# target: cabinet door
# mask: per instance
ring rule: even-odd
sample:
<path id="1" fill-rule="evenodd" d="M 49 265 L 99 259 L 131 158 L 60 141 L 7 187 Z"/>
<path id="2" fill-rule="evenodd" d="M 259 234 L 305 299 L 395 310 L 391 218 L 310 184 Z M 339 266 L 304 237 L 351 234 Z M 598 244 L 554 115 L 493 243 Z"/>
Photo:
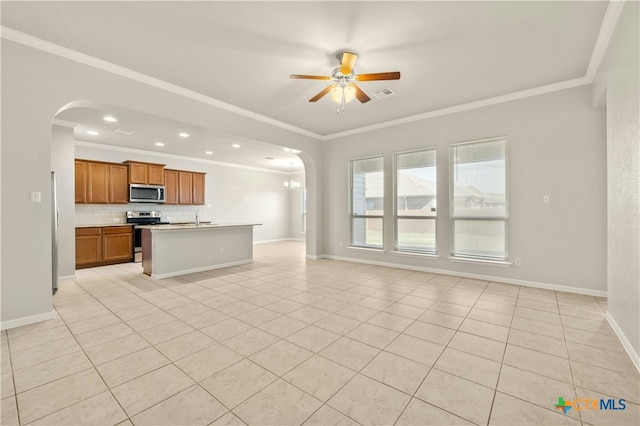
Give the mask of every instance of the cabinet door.
<path id="1" fill-rule="evenodd" d="M 193 173 L 193 204 L 200 205 L 205 205 L 205 174 L 201 173 Z"/>
<path id="2" fill-rule="evenodd" d="M 102 259 L 102 237 L 100 228 L 80 228 L 76 230 L 76 268 L 79 268 L 89 266 L 94 266 L 100 263 Z"/>
<path id="3" fill-rule="evenodd" d="M 178 175 L 178 171 L 174 170 L 165 170 L 165 204 L 178 204 L 179 196 Z"/>
<path id="4" fill-rule="evenodd" d="M 108 195 L 109 193 L 109 165 L 102 163 L 96 163 L 88 162 L 88 196 L 87 203 L 103 204 L 107 204 L 109 199 Z"/>
<path id="5" fill-rule="evenodd" d="M 75 203 L 87 203 L 87 162 L 83 161 L 79 161 L 75 160 Z"/>
<path id="6" fill-rule="evenodd" d="M 191 172 L 187 172 L 179 171 L 179 204 L 193 204 L 193 199 L 192 195 L 193 187 L 193 175 Z"/>
<path id="7" fill-rule="evenodd" d="M 122 261 L 128 261 L 132 260 L 133 254 L 133 237 L 131 231 L 124 233 L 110 233 L 106 232 L 103 236 L 103 261 L 106 263 L 110 263 Z M 109 228 L 104 228 L 104 231 L 109 231 Z"/>
<path id="8" fill-rule="evenodd" d="M 128 203 L 128 167 L 121 165 L 109 165 L 109 203 L 126 204 Z"/>
<path id="9" fill-rule="evenodd" d="M 148 168 L 146 164 L 139 163 L 135 163 L 131 162 L 129 165 L 129 183 L 142 184 L 146 184 L 148 179 L 147 172 L 148 172 Z"/>
<path id="10" fill-rule="evenodd" d="M 148 167 L 147 177 L 148 179 L 148 184 L 155 185 L 164 185 L 165 183 L 164 166 L 160 165 L 149 164 Z"/>

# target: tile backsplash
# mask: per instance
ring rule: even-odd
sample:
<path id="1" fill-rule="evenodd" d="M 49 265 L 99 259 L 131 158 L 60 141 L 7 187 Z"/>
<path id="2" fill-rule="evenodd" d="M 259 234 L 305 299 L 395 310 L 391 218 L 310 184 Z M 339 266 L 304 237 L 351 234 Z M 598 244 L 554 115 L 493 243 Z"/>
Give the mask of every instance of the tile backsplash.
<path id="1" fill-rule="evenodd" d="M 194 222 L 196 211 L 203 221 L 204 217 L 205 206 L 165 205 L 138 203 L 131 203 L 126 205 L 94 204 L 75 204 L 75 223 L 77 226 L 84 225 L 103 225 L 121 223 L 126 223 L 126 211 L 146 211 L 155 210 L 161 212 L 163 221 L 170 222 Z"/>

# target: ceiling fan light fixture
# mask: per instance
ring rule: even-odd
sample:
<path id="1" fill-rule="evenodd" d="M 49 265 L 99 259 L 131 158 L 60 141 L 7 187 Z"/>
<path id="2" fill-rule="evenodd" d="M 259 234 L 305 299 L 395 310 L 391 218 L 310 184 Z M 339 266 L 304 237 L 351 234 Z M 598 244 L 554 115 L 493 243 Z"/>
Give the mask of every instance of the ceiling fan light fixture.
<path id="1" fill-rule="evenodd" d="M 340 83 L 335 85 L 331 90 L 330 95 L 333 101 L 339 104 L 351 102 L 355 98 L 356 90 L 353 84 Z"/>

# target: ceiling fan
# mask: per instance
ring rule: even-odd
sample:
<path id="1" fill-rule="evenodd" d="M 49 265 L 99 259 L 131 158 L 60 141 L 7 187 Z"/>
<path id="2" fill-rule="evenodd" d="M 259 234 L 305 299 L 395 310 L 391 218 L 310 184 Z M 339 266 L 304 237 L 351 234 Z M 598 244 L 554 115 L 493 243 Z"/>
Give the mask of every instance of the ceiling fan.
<path id="1" fill-rule="evenodd" d="M 400 72 L 391 72 L 360 74 L 354 74 L 354 65 L 359 55 L 349 52 L 343 52 L 335 55 L 341 65 L 332 71 L 331 76 L 304 75 L 294 74 L 290 75 L 291 79 L 331 80 L 332 83 L 309 100 L 309 102 L 316 102 L 324 96 L 329 93 L 335 102 L 342 105 L 343 110 L 346 103 L 356 98 L 362 103 L 368 102 L 371 98 L 358 87 L 354 82 L 359 81 L 400 80 Z M 340 111 L 340 107 L 338 107 L 338 112 Z"/>

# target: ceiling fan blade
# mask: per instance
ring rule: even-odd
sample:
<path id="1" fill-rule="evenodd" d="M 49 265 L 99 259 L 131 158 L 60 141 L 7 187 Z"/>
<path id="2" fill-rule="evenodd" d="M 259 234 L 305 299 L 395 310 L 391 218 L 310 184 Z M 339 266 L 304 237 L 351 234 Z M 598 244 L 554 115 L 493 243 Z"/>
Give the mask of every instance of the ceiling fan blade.
<path id="1" fill-rule="evenodd" d="M 340 71 L 343 75 L 347 75 L 351 74 L 356 61 L 358 57 L 357 53 L 343 52 L 341 59 L 341 66 Z"/>
<path id="2" fill-rule="evenodd" d="M 362 103 L 365 103 L 371 100 L 371 99 L 365 92 L 360 89 L 357 85 L 353 84 L 354 88 L 355 86 L 356 93 L 355 95 L 358 100 Z"/>
<path id="3" fill-rule="evenodd" d="M 400 72 L 384 72 L 380 73 L 360 74 L 355 76 L 356 81 L 365 81 L 388 80 L 400 80 Z"/>
<path id="4" fill-rule="evenodd" d="M 309 100 L 309 102 L 316 102 L 328 93 L 329 93 L 331 89 L 336 85 L 334 84 L 332 84 L 328 86 Z"/>
<path id="5" fill-rule="evenodd" d="M 301 79 L 320 80 L 329 80 L 332 78 L 329 76 L 323 76 L 309 75 L 305 75 L 291 74 L 288 78 L 295 79 Z"/>

